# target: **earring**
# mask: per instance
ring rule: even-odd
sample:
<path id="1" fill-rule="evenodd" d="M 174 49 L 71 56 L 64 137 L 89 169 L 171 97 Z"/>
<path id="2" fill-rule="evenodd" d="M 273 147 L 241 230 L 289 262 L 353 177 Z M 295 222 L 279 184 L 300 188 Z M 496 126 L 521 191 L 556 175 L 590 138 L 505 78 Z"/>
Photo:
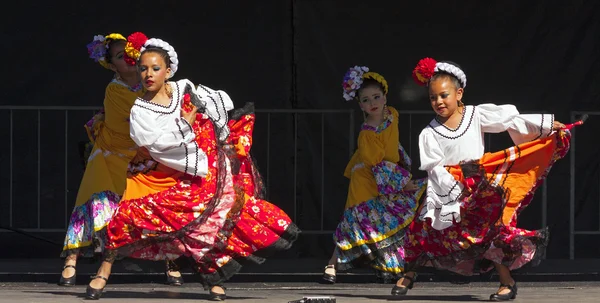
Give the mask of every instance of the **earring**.
<path id="1" fill-rule="evenodd" d="M 389 116 L 389 113 L 387 105 L 388 104 L 384 104 L 384 109 L 383 107 L 384 113 L 384 120 L 387 120 Z"/>
<path id="2" fill-rule="evenodd" d="M 458 103 L 459 107 L 464 107 L 465 106 L 463 102 L 460 100 L 458 100 Z"/>

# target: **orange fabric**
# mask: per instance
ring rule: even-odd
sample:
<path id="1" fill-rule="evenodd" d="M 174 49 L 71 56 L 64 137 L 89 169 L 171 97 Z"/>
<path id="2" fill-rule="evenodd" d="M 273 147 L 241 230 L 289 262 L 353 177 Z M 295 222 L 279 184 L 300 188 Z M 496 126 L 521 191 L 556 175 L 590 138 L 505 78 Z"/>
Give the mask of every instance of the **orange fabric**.
<path id="1" fill-rule="evenodd" d="M 557 147 L 557 141 L 553 140 L 553 136 L 522 144 L 502 151 L 491 153 L 485 153 L 479 161 L 486 173 L 487 179 L 491 182 L 497 181 L 499 185 L 510 190 L 505 208 L 504 208 L 501 223 L 507 226 L 516 226 L 516 215 L 521 203 L 539 178 L 543 177 L 544 173 L 553 162 L 551 161 Z M 448 171 L 459 181 L 463 183 L 464 179 L 459 165 L 447 167 Z M 514 153 L 513 160 L 511 160 L 511 149 Z"/>
<path id="2" fill-rule="evenodd" d="M 162 191 L 166 190 L 173 187 L 177 184 L 177 177 L 181 174 L 176 174 L 169 176 L 169 173 L 153 171 L 146 174 L 138 174 L 127 179 L 127 186 L 122 200 L 136 199 Z"/>

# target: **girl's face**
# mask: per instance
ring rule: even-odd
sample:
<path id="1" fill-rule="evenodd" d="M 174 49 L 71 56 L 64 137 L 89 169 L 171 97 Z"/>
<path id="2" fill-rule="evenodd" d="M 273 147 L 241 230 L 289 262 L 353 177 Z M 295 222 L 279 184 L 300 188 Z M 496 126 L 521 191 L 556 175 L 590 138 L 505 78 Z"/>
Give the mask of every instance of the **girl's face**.
<path id="1" fill-rule="evenodd" d="M 164 59 L 160 54 L 153 52 L 146 52 L 140 57 L 139 66 L 143 86 L 149 91 L 155 92 L 161 89 L 171 71 L 170 67 L 166 67 L 166 63 Z"/>
<path id="2" fill-rule="evenodd" d="M 125 55 L 125 50 L 124 50 L 126 42 L 122 41 L 116 41 L 112 43 L 108 52 L 108 56 L 110 56 L 110 62 L 109 66 L 111 70 L 112 70 L 120 75 L 129 75 L 134 74 L 138 71 L 135 66 L 132 66 L 126 63 L 124 59 Z"/>
<path id="3" fill-rule="evenodd" d="M 429 83 L 429 98 L 432 108 L 436 113 L 438 115 L 445 118 L 451 117 L 458 108 L 458 103 L 462 98 L 463 92 L 463 88 L 456 88 L 451 79 L 445 77 L 439 78 Z"/>
<path id="4" fill-rule="evenodd" d="M 373 115 L 378 116 L 383 114 L 384 107 L 387 102 L 386 96 L 380 88 L 376 86 L 372 85 L 359 90 L 359 105 L 362 110 L 369 115 Z"/>

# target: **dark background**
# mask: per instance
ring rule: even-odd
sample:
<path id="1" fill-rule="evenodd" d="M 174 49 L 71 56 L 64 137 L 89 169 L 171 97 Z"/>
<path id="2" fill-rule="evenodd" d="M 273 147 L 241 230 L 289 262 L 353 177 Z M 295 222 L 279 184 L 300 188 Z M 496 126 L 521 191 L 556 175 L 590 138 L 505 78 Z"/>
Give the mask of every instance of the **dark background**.
<path id="1" fill-rule="evenodd" d="M 347 182 L 342 175 L 362 119 L 357 106 L 342 99 L 341 80 L 348 67 L 362 64 L 383 75 L 390 85 L 389 102 L 402 113 L 400 125 L 401 141 L 414 158 L 413 170 L 419 168 L 417 135 L 433 116 L 424 89 L 413 84 L 410 71 L 423 56 L 458 62 L 469 77 L 464 103 L 479 104 L 487 102 L 515 104 L 522 112 L 550 112 L 563 122 L 570 122 L 570 111 L 600 111 L 600 1 L 386 1 L 281 0 L 229 1 L 127 1 L 109 2 L 57 1 L 23 1 L 10 4 L 14 6 L 0 17 L 3 65 L 0 113 L 0 193 L 0 226 L 9 227 L 12 208 L 12 228 L 34 229 L 33 234 L 60 245 L 54 245 L 16 233 L 0 232 L 0 243 L 17 249 L 0 249 L 0 257 L 59 257 L 65 225 L 72 209 L 82 172 L 76 143 L 87 139 L 82 125 L 91 117 L 93 110 L 50 110 L 12 109 L 8 106 L 101 106 L 104 89 L 113 75 L 87 57 L 85 45 L 97 34 L 119 32 L 126 36 L 135 30 L 168 41 L 177 51 L 181 62 L 175 79 L 186 78 L 213 88 L 226 90 L 238 106 L 253 101 L 258 110 L 253 151 L 269 187 L 269 199 L 289 213 L 306 233 L 292 249 L 277 258 L 328 258 L 333 248 L 330 230 L 334 230 L 346 200 Z M 599 164 L 600 149 L 597 138 L 600 116 L 591 116 L 588 125 L 576 131 L 575 192 L 575 225 L 578 230 L 600 229 Z M 556 164 L 547 182 L 547 221 L 552 233 L 548 258 L 569 258 L 569 231 L 570 155 Z M 596 235 L 579 235 L 575 237 L 576 258 L 597 258 L 600 254 L 600 238 Z M 518 220 L 521 226 L 534 229 L 542 227 L 542 192 L 540 188 L 533 203 Z M 511 146 L 507 135 L 487 136 L 490 152 Z M 317 112 L 297 113 L 275 112 L 271 109 L 309 109 Z M 11 120 L 13 129 L 11 163 Z M 324 109 L 340 112 L 318 113 Z"/>

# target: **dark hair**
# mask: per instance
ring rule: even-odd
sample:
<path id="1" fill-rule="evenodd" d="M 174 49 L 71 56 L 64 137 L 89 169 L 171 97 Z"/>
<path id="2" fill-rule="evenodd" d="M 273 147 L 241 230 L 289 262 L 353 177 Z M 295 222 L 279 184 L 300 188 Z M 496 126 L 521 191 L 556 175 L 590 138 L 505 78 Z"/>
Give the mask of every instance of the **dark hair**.
<path id="1" fill-rule="evenodd" d="M 357 91 L 356 98 L 359 99 L 360 91 L 368 87 L 370 87 L 374 86 L 378 88 L 383 92 L 385 93 L 385 90 L 383 86 L 380 82 L 376 80 L 371 78 L 366 78 L 368 79 L 363 79 L 363 81 L 361 85 Z"/>
<path id="2" fill-rule="evenodd" d="M 463 86 L 459 79 L 454 75 L 450 73 L 444 71 L 440 71 L 438 72 L 437 72 L 430 78 L 429 83 L 439 79 L 448 79 L 452 82 L 456 89 L 461 88 L 463 88 Z M 450 64 L 462 69 L 459 65 L 451 61 L 441 61 L 441 62 Z"/>
<path id="3" fill-rule="evenodd" d="M 155 53 L 160 55 L 164 60 L 167 67 L 170 67 L 171 62 L 170 57 L 167 52 L 167 51 L 159 47 L 150 45 L 152 46 L 148 46 L 142 53 L 141 51 L 140 57 L 146 53 Z"/>
<path id="4" fill-rule="evenodd" d="M 108 64 L 112 63 L 112 56 L 111 51 L 112 47 L 118 44 L 119 43 L 126 43 L 126 41 L 125 40 L 117 39 L 112 39 L 107 42 L 107 48 L 105 56 L 105 62 Z"/>

